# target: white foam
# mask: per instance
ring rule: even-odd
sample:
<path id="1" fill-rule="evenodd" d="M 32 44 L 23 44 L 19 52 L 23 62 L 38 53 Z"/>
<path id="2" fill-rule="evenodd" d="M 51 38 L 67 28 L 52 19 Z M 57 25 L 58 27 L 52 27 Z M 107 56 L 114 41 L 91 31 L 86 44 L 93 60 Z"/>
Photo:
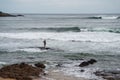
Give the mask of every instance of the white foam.
<path id="1" fill-rule="evenodd" d="M 75 65 L 79 65 L 79 62 L 74 62 L 71 64 L 67 64 L 63 66 L 65 67 L 60 70 L 62 71 L 67 75 L 72 75 L 76 77 L 81 77 L 89 79 L 95 79 L 102 80 L 102 78 L 100 77 L 95 76 L 93 73 L 94 72 L 98 69 L 96 68 L 81 68 Z M 82 72 L 79 70 L 83 70 L 82 69 L 86 71 Z M 87 76 L 86 77 L 86 75 L 87 75 Z"/>
<path id="2" fill-rule="evenodd" d="M 26 48 L 22 49 L 18 49 L 21 51 L 32 52 L 45 52 L 47 50 L 41 50 L 37 48 Z"/>
<path id="3" fill-rule="evenodd" d="M 117 16 L 102 16 L 102 19 L 117 19 L 119 17 Z"/>
<path id="4" fill-rule="evenodd" d="M 0 62 L 0 64 L 8 64 L 5 62 Z"/>
<path id="5" fill-rule="evenodd" d="M 103 19 L 118 19 L 119 17 L 120 16 L 115 16 L 111 15 L 107 16 L 109 15 L 100 15 L 96 17 L 101 17 Z"/>
<path id="6" fill-rule="evenodd" d="M 46 32 L 27 32 L 23 33 L 0 33 L 0 37 L 14 38 L 17 39 L 52 39 L 57 40 L 70 41 L 74 41 L 72 40 L 77 41 L 85 41 L 100 42 L 111 42 L 120 41 L 120 34 L 115 33 L 103 32 L 76 32 L 78 33 L 72 32 L 67 33 L 63 32 L 65 33 L 60 33 Z"/>

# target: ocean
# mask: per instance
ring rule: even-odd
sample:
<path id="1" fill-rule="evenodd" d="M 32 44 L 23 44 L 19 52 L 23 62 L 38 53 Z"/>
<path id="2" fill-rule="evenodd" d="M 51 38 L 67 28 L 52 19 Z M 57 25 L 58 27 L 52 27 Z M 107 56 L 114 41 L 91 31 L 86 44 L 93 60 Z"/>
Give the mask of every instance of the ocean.
<path id="1" fill-rule="evenodd" d="M 120 14 L 67 14 L 24 14 L 24 17 L 0 17 L 0 67 L 4 66 L 2 65 L 17 63 L 24 62 L 28 63 L 33 64 L 37 62 L 43 62 L 47 65 L 47 69 L 53 68 L 54 69 L 55 68 L 57 64 L 61 64 L 63 66 L 57 69 L 61 71 L 68 75 L 73 75 L 77 77 L 84 77 L 90 79 L 96 79 L 101 80 L 96 76 L 92 73 L 98 70 L 120 70 Z M 91 59 L 96 59 L 98 63 L 84 67 L 79 67 L 76 65 L 78 65 L 83 61 L 88 60 Z M 43 47 L 43 40 L 47 40 L 47 46 L 51 49 L 47 50 L 42 50 L 37 47 Z M 85 72 L 80 72 L 81 68 L 85 70 Z"/>

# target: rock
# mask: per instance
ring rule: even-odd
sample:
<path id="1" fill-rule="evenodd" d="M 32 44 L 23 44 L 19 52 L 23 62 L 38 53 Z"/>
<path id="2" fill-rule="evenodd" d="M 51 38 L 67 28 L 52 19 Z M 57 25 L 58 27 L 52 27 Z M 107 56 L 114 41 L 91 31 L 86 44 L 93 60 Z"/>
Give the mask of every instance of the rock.
<path id="1" fill-rule="evenodd" d="M 94 64 L 92 63 L 98 62 L 94 59 L 91 59 L 87 62 L 90 64 Z"/>
<path id="2" fill-rule="evenodd" d="M 34 64 L 35 66 L 41 68 L 45 68 L 46 66 L 42 63 L 39 62 L 39 63 Z"/>
<path id="3" fill-rule="evenodd" d="M 0 17 L 15 17 L 17 16 L 13 15 L 6 13 L 0 12 Z"/>
<path id="4" fill-rule="evenodd" d="M 43 47 L 37 47 L 42 50 L 48 50 L 52 48 L 46 47 L 47 48 Z"/>
<path id="5" fill-rule="evenodd" d="M 32 80 L 31 76 L 32 78 L 32 76 L 35 77 L 39 77 L 39 75 L 44 73 L 43 69 L 35 67 L 34 67 L 31 65 L 29 65 L 25 63 L 22 63 L 18 64 L 14 64 L 6 66 L 4 66 L 4 67 L 0 69 L 0 77 L 7 78 L 13 78 L 17 80 Z"/>
<path id="6" fill-rule="evenodd" d="M 97 71 L 93 73 L 97 76 L 102 76 L 104 79 L 109 80 L 120 80 L 120 71 Z"/>
<path id="7" fill-rule="evenodd" d="M 58 67 L 62 67 L 62 63 L 59 63 L 55 66 Z"/>
<path id="8" fill-rule="evenodd" d="M 84 72 L 86 70 L 81 69 L 80 72 Z"/>
<path id="9" fill-rule="evenodd" d="M 113 78 L 115 77 L 111 76 L 104 76 L 103 78 L 109 80 L 117 80 Z"/>
<path id="10" fill-rule="evenodd" d="M 16 78 L 16 80 L 32 80 L 32 78 L 28 77 L 18 77 L 20 78 Z"/>
<path id="11" fill-rule="evenodd" d="M 87 62 L 82 62 L 79 66 L 81 67 L 88 66 L 90 64 Z"/>
<path id="12" fill-rule="evenodd" d="M 81 67 L 88 66 L 90 64 L 94 64 L 92 63 L 98 62 L 94 59 L 90 59 L 90 60 L 82 62 L 79 66 Z"/>
<path id="13" fill-rule="evenodd" d="M 17 15 L 14 15 L 6 13 L 4 13 L 0 11 L 0 17 L 13 17 L 22 16 L 24 15 L 19 15 L 21 14 Z"/>
<path id="14" fill-rule="evenodd" d="M 25 16 L 20 14 L 19 14 L 16 16 Z"/>

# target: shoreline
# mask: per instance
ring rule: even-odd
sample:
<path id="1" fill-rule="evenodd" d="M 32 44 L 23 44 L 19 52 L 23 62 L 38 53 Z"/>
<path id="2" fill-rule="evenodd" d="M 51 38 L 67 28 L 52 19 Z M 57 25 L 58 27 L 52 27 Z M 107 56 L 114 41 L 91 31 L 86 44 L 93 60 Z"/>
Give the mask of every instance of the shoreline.
<path id="1" fill-rule="evenodd" d="M 49 70 L 47 75 L 44 77 L 46 77 L 51 80 L 89 80 L 81 77 L 76 77 L 72 75 L 63 74 L 65 73 L 61 71 L 51 70 Z"/>
<path id="2" fill-rule="evenodd" d="M 21 64 L 15 64 L 4 66 L 4 67 L 0 69 L 0 80 L 92 80 L 86 77 L 89 75 L 85 75 L 85 77 L 80 76 L 80 77 L 75 76 L 73 75 L 69 75 L 65 73 L 63 73 L 65 72 L 57 69 L 58 68 L 53 68 L 45 69 L 45 65 L 41 63 L 37 63 L 33 65 L 35 66 L 29 64 L 23 63 L 19 63 Z M 101 71 L 97 71 L 92 74 L 94 74 L 100 78 L 95 79 L 98 80 L 105 80 L 103 79 L 110 80 L 120 80 L 119 74 L 120 76 L 120 72 L 119 70 L 115 71 L 117 70 L 110 71 L 105 70 Z"/>
<path id="3" fill-rule="evenodd" d="M 56 69 L 50 69 L 49 68 L 48 73 L 45 74 L 47 75 L 43 75 L 37 78 L 33 78 L 32 80 L 88 80 L 90 79 L 86 79 L 81 77 L 76 77 L 72 75 L 68 75 L 63 73 L 65 72 L 54 70 Z M 15 80 L 17 79 L 8 78 L 4 78 L 0 77 L 0 80 Z"/>

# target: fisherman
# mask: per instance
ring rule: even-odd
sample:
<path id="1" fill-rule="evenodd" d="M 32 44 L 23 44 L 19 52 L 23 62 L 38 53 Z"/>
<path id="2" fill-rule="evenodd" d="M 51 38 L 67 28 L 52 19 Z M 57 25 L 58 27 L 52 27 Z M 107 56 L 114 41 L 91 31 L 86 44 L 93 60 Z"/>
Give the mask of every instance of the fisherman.
<path id="1" fill-rule="evenodd" d="M 43 41 L 44 45 L 45 50 L 46 48 L 46 40 Z"/>

